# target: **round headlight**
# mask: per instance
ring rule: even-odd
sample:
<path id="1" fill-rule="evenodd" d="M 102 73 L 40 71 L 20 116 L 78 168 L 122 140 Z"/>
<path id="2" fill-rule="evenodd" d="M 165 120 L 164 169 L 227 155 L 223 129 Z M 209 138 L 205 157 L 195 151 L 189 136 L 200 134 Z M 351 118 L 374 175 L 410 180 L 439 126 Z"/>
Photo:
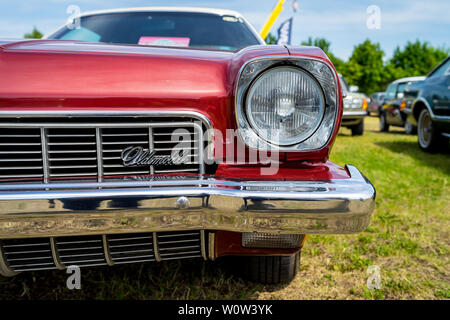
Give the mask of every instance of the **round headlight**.
<path id="1" fill-rule="evenodd" d="M 325 106 L 325 99 L 321 88 L 317 81 L 310 75 L 298 68 L 282 66 L 270 69 L 259 76 L 253 83 L 249 89 L 246 104 L 246 113 L 250 124 L 257 134 L 262 138 L 271 143 L 279 145 L 291 145 L 299 143 L 305 140 L 313 134 L 319 127 L 323 117 Z"/>

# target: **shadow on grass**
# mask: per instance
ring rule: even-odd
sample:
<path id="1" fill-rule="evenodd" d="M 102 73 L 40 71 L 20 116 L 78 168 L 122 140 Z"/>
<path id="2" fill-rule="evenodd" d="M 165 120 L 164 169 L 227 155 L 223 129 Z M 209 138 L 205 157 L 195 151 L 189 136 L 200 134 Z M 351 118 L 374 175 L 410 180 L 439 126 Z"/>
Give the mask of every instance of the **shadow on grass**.
<path id="1" fill-rule="evenodd" d="M 122 266 L 89 268 L 81 269 L 81 290 L 69 290 L 66 286 L 68 275 L 65 270 L 59 271 L 26 272 L 11 278 L 0 277 L 0 300 L 21 299 L 46 300 L 71 299 L 79 300 L 84 299 L 131 299 L 136 300 L 155 299 L 256 299 L 258 294 L 261 290 L 268 291 L 279 290 L 283 286 L 273 286 L 265 287 L 259 284 L 246 281 L 235 274 L 236 261 L 232 259 L 219 259 L 214 262 L 209 261 L 205 262 L 199 259 L 195 260 L 174 261 L 158 263 L 151 263 Z"/>
<path id="2" fill-rule="evenodd" d="M 400 136 L 407 136 L 407 134 L 403 131 L 396 131 L 382 132 L 378 130 L 370 129 L 365 129 L 364 134 L 367 133 L 385 134 L 385 135 L 392 134 Z M 359 136 L 354 136 L 352 135 L 350 130 L 341 130 L 338 132 L 338 136 L 345 137 L 361 137 Z"/>
<path id="3" fill-rule="evenodd" d="M 410 156 L 419 161 L 424 165 L 442 171 L 445 175 L 450 175 L 450 149 L 448 146 L 439 152 L 437 153 L 428 153 L 421 150 L 418 145 L 417 141 L 380 141 L 374 143 L 381 147 L 386 148 L 393 152 L 402 154 Z"/>

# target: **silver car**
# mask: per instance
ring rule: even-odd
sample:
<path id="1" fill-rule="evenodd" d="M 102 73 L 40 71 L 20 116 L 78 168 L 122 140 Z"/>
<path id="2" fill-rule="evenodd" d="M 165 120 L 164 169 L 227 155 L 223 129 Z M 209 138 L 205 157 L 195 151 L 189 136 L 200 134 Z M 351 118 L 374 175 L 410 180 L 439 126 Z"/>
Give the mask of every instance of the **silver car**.
<path id="1" fill-rule="evenodd" d="M 344 97 L 344 109 L 341 124 L 341 126 L 351 129 L 353 135 L 362 135 L 364 131 L 364 117 L 368 116 L 367 107 L 367 100 L 364 94 L 356 92 L 358 88 L 350 88 L 348 84 L 345 80 L 343 76 L 339 73 L 339 77 L 341 85 L 342 93 Z"/>

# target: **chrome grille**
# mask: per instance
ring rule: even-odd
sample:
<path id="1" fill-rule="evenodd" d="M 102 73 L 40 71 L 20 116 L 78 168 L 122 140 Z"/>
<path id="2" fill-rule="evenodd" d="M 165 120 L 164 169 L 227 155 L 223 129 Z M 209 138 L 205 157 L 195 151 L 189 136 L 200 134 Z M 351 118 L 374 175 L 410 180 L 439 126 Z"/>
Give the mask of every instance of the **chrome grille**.
<path id="1" fill-rule="evenodd" d="M 50 240 L 45 238 L 40 238 L 38 239 L 15 239 L 2 241 L 1 246 L 5 259 L 8 263 L 8 266 L 15 271 L 32 271 L 56 269 L 52 255 Z"/>
<path id="2" fill-rule="evenodd" d="M 65 266 L 75 265 L 80 266 L 90 266 L 107 265 L 104 252 L 102 236 L 84 236 L 82 237 L 65 237 L 55 238 L 56 250 L 60 263 Z"/>
<path id="3" fill-rule="evenodd" d="M 44 176 L 43 171 L 41 131 L 39 128 L 0 128 L 0 178 L 9 179 L 24 179 L 28 178 L 37 179 L 43 179 Z"/>
<path id="4" fill-rule="evenodd" d="M 166 118 L 137 117 L 131 118 L 114 118 L 108 123 L 104 120 L 86 117 L 69 120 L 56 118 L 40 119 L 20 119 L 6 118 L 0 119 L 0 183 L 13 181 L 24 182 L 51 183 L 69 179 L 73 181 L 102 181 L 106 179 L 115 179 L 130 175 L 140 175 L 189 172 L 196 173 L 204 173 L 203 166 L 202 142 L 203 130 L 202 124 L 197 119 L 172 117 L 170 121 Z M 175 165 L 162 165 L 135 167 L 124 167 L 121 158 L 121 154 L 124 149 L 131 146 L 138 146 L 155 151 L 155 157 L 171 155 L 172 151 L 191 150 L 189 162 Z M 180 148 L 180 137 L 183 143 Z"/>
<path id="5" fill-rule="evenodd" d="M 46 238 L 16 239 L 0 240 L 0 252 L 3 256 L 8 268 L 14 271 L 30 271 L 60 269 L 73 265 L 83 267 L 109 265 L 117 265 L 135 263 L 204 257 L 206 250 L 202 231 L 177 231 L 173 232 L 147 233 L 104 235 L 60 237 L 50 239 Z"/>
<path id="6" fill-rule="evenodd" d="M 147 150 L 150 146 L 151 129 L 147 128 L 128 128 L 126 134 L 123 129 L 107 128 L 101 130 L 103 161 L 103 176 L 138 174 L 151 174 L 150 167 L 142 167 L 138 168 L 130 167 L 124 167 L 121 158 L 121 153 L 126 147 L 135 146 L 140 146 Z"/>
<path id="7" fill-rule="evenodd" d="M 201 257 L 201 245 L 199 236 L 198 232 L 185 232 L 183 233 L 161 233 L 157 235 L 158 241 L 159 254 L 162 260 L 169 260 L 187 258 Z"/>
<path id="8" fill-rule="evenodd" d="M 146 262 L 155 261 L 154 251 L 153 236 L 150 232 L 145 234 L 123 235 L 122 234 L 114 235 L 108 235 L 107 238 L 109 253 L 114 264 L 122 264 L 138 262 Z"/>
<path id="9" fill-rule="evenodd" d="M 44 137 L 48 156 L 47 160 L 48 166 L 48 175 L 44 172 L 44 176 L 48 176 L 49 180 L 56 180 L 57 178 L 78 177 L 89 177 L 96 180 L 98 175 L 97 162 L 96 128 L 87 128 L 51 129 L 44 129 Z"/>

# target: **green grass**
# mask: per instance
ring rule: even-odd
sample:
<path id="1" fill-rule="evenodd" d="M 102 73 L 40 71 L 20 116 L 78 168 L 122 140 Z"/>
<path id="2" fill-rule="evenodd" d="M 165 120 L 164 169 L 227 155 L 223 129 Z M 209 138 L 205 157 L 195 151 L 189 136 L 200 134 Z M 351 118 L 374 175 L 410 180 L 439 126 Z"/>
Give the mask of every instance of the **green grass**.
<path id="1" fill-rule="evenodd" d="M 450 153 L 428 154 L 419 150 L 415 136 L 405 135 L 401 129 L 394 129 L 389 133 L 379 133 L 377 129 L 378 119 L 370 118 L 366 120 L 366 133 L 360 137 L 352 137 L 349 130 L 342 129 L 333 148 L 331 160 L 341 165 L 348 163 L 355 165 L 370 179 L 377 189 L 377 202 L 370 226 L 365 232 L 353 235 L 312 235 L 308 237 L 302 255 L 302 265 L 299 273 L 292 283 L 286 286 L 264 286 L 244 281 L 228 272 L 226 261 L 209 262 L 189 261 L 82 270 L 82 290 L 74 291 L 67 290 L 65 284 L 67 276 L 64 271 L 24 273 L 12 278 L 0 278 L 0 299 L 184 299 L 450 299 L 450 274 L 449 270 L 450 244 L 449 226 L 450 200 Z M 367 268 L 371 265 L 379 266 L 381 273 L 381 289 L 369 290 L 366 286 Z"/>

